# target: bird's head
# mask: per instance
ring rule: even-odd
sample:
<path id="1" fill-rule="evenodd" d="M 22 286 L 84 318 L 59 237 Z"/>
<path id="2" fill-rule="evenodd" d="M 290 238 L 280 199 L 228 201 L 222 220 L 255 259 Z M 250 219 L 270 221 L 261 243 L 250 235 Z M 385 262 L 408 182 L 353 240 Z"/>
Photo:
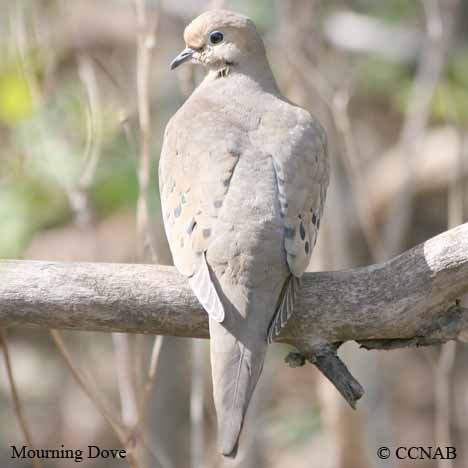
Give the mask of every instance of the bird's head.
<path id="1" fill-rule="evenodd" d="M 185 28 L 184 37 L 187 47 L 171 62 L 171 70 L 189 61 L 203 65 L 209 69 L 221 72 L 239 65 L 260 53 L 264 56 L 265 52 L 262 40 L 257 32 L 255 25 L 248 17 L 226 10 L 210 10 L 197 17 Z"/>

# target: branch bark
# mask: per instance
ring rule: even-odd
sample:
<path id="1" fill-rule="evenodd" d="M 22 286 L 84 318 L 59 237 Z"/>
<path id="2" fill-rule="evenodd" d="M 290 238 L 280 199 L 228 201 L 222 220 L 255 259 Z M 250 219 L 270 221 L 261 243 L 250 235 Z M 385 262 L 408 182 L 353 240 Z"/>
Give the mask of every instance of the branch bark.
<path id="1" fill-rule="evenodd" d="M 336 356 L 336 349 L 345 341 L 354 340 L 367 349 L 386 349 L 437 344 L 452 340 L 468 340 L 468 309 L 461 307 L 457 299 L 468 292 L 468 222 L 442 234 L 384 263 L 345 271 L 310 273 L 304 275 L 303 288 L 297 299 L 295 313 L 276 341 L 293 344 L 332 381 L 353 407 L 362 394 L 362 389 Z M 206 315 L 191 291 L 186 280 L 172 267 L 149 265 L 15 261 L 0 261 L 0 327 L 20 326 L 114 332 L 125 332 L 208 338 L 208 323 Z"/>

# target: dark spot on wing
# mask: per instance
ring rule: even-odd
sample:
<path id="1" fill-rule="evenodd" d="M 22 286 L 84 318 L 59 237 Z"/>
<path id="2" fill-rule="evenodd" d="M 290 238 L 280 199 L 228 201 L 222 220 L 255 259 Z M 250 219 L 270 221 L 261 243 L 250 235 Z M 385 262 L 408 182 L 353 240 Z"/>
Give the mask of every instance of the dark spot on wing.
<path id="1" fill-rule="evenodd" d="M 193 217 L 188 224 L 186 230 L 187 234 L 191 234 L 195 228 L 197 224 L 195 219 Z"/>
<path id="2" fill-rule="evenodd" d="M 309 252 L 309 248 L 310 250 L 309 243 L 307 240 L 305 243 L 305 252 L 308 256 Z"/>
<path id="3" fill-rule="evenodd" d="M 209 238 L 211 235 L 211 229 L 209 228 L 207 228 L 202 230 L 204 239 L 205 238 Z"/>
<path id="4" fill-rule="evenodd" d="M 300 234 L 301 240 L 304 240 L 306 235 L 305 229 L 303 224 L 301 221 L 300 228 Z"/>

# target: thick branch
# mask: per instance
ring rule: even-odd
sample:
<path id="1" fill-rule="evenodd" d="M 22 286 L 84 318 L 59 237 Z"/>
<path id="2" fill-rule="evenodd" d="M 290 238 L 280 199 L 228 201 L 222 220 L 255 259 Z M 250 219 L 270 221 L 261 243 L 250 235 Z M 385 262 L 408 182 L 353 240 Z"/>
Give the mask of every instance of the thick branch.
<path id="1" fill-rule="evenodd" d="M 456 299 L 468 292 L 468 223 L 444 233 L 385 263 L 346 271 L 305 274 L 302 292 L 298 296 L 294 315 L 277 340 L 295 345 L 345 393 L 355 389 L 354 396 L 346 399 L 352 404 L 360 397 L 360 390 L 334 359 L 331 345 L 336 347 L 347 340 L 355 340 L 367 348 L 389 349 L 438 343 L 468 337 L 468 310 L 456 305 Z M 35 326 L 45 328 L 144 333 L 193 337 L 208 337 L 207 317 L 189 288 L 186 280 L 171 267 L 148 265 L 14 261 L 0 261 L 0 326 Z"/>
<path id="2" fill-rule="evenodd" d="M 392 339 L 409 339 L 422 336 L 444 339 L 457 339 L 460 332 L 468 328 L 468 318 L 464 314 L 454 317 L 446 312 L 456 299 L 468 292 L 468 223 L 444 233 L 385 263 L 346 271 L 311 273 L 305 274 L 302 290 L 298 297 L 294 315 L 277 340 L 291 343 L 316 341 L 335 342 Z M 207 317 L 191 291 L 186 280 L 171 267 L 148 265 L 85 263 L 68 263 L 0 260 L 0 326 L 36 326 L 46 328 L 117 332 L 128 332 L 208 338 Z"/>

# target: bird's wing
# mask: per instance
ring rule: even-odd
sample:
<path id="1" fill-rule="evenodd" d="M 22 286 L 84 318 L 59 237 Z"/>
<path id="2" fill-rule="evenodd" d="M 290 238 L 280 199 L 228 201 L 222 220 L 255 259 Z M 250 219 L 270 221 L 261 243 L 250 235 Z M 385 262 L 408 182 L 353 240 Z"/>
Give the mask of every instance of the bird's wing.
<path id="1" fill-rule="evenodd" d="M 277 311 L 272 321 L 269 332 L 269 342 L 276 336 L 292 314 L 294 301 L 299 285 L 299 280 L 309 264 L 312 252 L 316 242 L 324 205 L 329 179 L 329 169 L 327 155 L 327 144 L 325 132 L 317 121 L 304 110 L 297 109 L 298 116 L 293 124 L 289 123 L 289 130 L 282 133 L 281 141 L 275 141 L 275 147 L 271 148 L 277 180 L 279 201 L 284 222 L 284 246 L 286 253 L 288 266 L 293 276 L 286 282 L 279 300 Z"/>
<path id="2" fill-rule="evenodd" d="M 195 294 L 211 318 L 219 322 L 224 320 L 224 308 L 212 281 L 209 268 L 206 261 L 205 254 L 212 240 L 212 233 L 228 189 L 231 178 L 239 157 L 239 151 L 233 139 L 225 135 L 212 134 L 210 138 L 203 138 L 203 133 L 197 132 L 197 128 L 177 129 L 182 127 L 170 122 L 166 130 L 161 156 L 159 172 L 161 199 L 165 228 L 175 265 L 180 272 L 189 277 L 190 284 Z M 203 157 L 199 154 L 203 150 Z M 217 131 L 214 125 L 213 132 Z"/>

